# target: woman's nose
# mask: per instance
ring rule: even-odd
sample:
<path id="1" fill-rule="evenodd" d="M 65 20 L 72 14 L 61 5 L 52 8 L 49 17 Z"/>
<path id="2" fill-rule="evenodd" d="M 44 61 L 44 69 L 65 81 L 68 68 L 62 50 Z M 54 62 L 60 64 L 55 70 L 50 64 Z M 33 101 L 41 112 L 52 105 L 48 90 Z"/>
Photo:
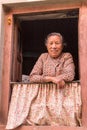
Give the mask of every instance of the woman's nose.
<path id="1" fill-rule="evenodd" d="M 53 48 L 56 48 L 56 44 L 54 42 L 52 45 Z"/>

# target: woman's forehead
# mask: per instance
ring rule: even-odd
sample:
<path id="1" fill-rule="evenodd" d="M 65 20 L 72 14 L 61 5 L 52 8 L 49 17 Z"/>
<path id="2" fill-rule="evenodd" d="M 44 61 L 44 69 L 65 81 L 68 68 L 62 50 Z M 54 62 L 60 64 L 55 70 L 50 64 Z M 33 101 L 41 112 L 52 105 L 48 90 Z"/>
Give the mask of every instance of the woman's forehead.
<path id="1" fill-rule="evenodd" d="M 50 40 L 51 41 L 56 40 L 60 41 L 58 40 L 61 40 L 61 37 L 56 35 L 48 37 L 47 41 L 48 40 L 49 41 Z"/>

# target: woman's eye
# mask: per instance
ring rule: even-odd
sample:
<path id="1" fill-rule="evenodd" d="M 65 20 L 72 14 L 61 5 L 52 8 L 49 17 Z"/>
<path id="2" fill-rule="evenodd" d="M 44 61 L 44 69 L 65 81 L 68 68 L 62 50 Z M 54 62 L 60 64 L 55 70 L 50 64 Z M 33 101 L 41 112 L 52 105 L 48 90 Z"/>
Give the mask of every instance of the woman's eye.
<path id="1" fill-rule="evenodd" d="M 54 42 L 49 42 L 50 45 L 54 44 L 52 43 Z"/>
<path id="2" fill-rule="evenodd" d="M 55 44 L 61 44 L 59 42 L 55 42 Z"/>

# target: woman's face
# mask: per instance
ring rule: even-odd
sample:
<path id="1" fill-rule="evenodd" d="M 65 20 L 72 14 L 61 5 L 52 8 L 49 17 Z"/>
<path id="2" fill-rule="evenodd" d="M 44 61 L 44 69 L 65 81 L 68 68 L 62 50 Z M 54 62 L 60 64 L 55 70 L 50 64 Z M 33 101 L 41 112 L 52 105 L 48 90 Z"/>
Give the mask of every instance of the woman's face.
<path id="1" fill-rule="evenodd" d="M 63 49 L 63 46 L 62 41 L 60 37 L 55 35 L 56 36 L 50 36 L 47 41 L 46 45 L 49 55 L 53 58 L 57 58 L 61 53 Z"/>

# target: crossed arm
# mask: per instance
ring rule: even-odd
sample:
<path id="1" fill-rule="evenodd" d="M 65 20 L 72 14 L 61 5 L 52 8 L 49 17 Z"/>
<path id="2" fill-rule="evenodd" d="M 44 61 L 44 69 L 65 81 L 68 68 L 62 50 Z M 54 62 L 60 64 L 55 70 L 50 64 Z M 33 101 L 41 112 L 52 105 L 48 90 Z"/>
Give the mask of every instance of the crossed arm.
<path id="1" fill-rule="evenodd" d="M 64 81 L 72 81 L 74 78 L 75 72 L 75 68 L 72 56 L 70 53 L 67 53 L 65 57 L 64 56 L 65 60 L 63 70 L 61 74 L 57 76 L 51 76 L 47 75 L 49 76 L 44 76 L 43 73 L 43 59 L 42 61 L 43 56 L 41 55 L 35 65 L 30 75 L 30 80 L 29 78 L 30 82 L 40 82 L 38 83 L 43 82 L 52 82 L 57 84 L 60 83 L 64 83 Z"/>

